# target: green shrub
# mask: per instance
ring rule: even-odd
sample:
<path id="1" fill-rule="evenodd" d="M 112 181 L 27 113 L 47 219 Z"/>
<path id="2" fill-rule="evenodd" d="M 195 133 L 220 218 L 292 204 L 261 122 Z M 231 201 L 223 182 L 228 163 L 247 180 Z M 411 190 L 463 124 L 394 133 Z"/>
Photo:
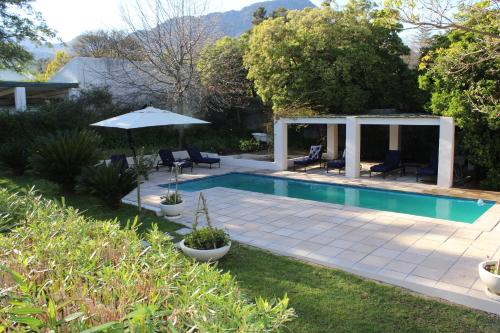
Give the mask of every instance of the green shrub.
<path id="1" fill-rule="evenodd" d="M 180 194 L 181 193 L 175 192 L 173 193 L 166 194 L 163 196 L 161 196 L 161 204 L 166 205 L 173 205 L 182 203 L 182 198 Z"/>
<path id="2" fill-rule="evenodd" d="M 112 209 L 117 209 L 120 205 L 121 198 L 135 188 L 136 184 L 136 175 L 134 171 L 130 169 L 122 171 L 120 167 L 112 164 L 101 164 L 96 166 L 83 168 L 77 187 L 77 191 L 88 193 L 101 199 L 108 206 Z"/>
<path id="3" fill-rule="evenodd" d="M 254 304 L 243 297 L 237 283 L 228 273 L 220 274 L 214 267 L 207 264 L 196 264 L 179 253 L 167 236 L 155 228 L 145 235 L 145 240 L 152 245 L 145 250 L 134 228 L 121 229 L 116 221 L 103 221 L 87 219 L 71 208 L 65 208 L 54 202 L 31 195 L 14 199 L 6 190 L 0 190 L 0 207 L 16 206 L 16 213 L 12 218 L 20 225 L 9 233 L 0 234 L 0 288 L 3 292 L 0 301 L 0 328 L 7 331 L 32 331 L 79 332 L 93 327 L 93 332 L 188 332 L 277 332 L 291 317 L 294 311 L 287 308 L 287 297 L 273 304 L 258 298 Z"/>
<path id="4" fill-rule="evenodd" d="M 252 152 L 256 151 L 260 149 L 260 143 L 256 140 L 253 138 L 251 139 L 241 139 L 239 142 L 239 149 L 243 152 Z"/>
<path id="5" fill-rule="evenodd" d="M 28 142 L 18 140 L 14 140 L 9 142 L 2 144 L 0 148 L 0 163 L 4 166 L 12 171 L 16 175 L 22 175 L 28 166 Z"/>
<path id="6" fill-rule="evenodd" d="M 100 152 L 97 148 L 101 142 L 101 138 L 97 133 L 88 130 L 74 131 L 67 131 L 57 132 L 38 139 L 33 152 L 30 163 L 36 174 L 42 177 L 55 182 L 62 186 L 63 191 L 70 192 L 74 190 L 77 176 L 81 174 L 82 168 L 96 164 L 99 160 L 101 156 Z"/>
<path id="7" fill-rule="evenodd" d="M 216 249 L 228 245 L 230 241 L 229 237 L 224 230 L 208 227 L 204 227 L 193 231 L 184 238 L 185 242 L 184 244 L 189 247 L 195 249 L 203 250 Z"/>

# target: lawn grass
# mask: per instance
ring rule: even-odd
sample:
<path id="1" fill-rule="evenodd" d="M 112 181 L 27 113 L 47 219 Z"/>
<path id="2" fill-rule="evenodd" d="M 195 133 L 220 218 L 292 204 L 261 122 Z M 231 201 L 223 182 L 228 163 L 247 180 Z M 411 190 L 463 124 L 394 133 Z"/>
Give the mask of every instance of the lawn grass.
<path id="1" fill-rule="evenodd" d="M 219 268 L 230 272 L 238 280 L 243 291 L 252 299 L 261 296 L 267 298 L 281 297 L 286 293 L 290 299 L 290 306 L 294 308 L 298 317 L 289 324 L 287 331 L 300 333 L 329 332 L 465 332 L 500 332 L 500 319 L 495 316 L 439 301 L 422 297 L 395 287 L 384 285 L 337 270 L 310 265 L 288 258 L 274 255 L 265 251 L 239 245 L 235 243 L 228 256 L 219 262 Z M 122 225 L 135 218 L 137 211 L 136 207 L 124 205 L 118 210 L 110 210 L 93 197 L 73 194 L 65 197 L 66 204 L 76 207 L 86 215 L 98 219 L 117 218 Z M 35 185 L 44 196 L 59 199 L 58 189 L 51 183 L 35 179 L 30 176 L 15 177 L 5 172 L 0 172 L 0 187 L 6 187 L 14 191 Z M 146 230 L 153 223 L 157 223 L 162 231 L 173 232 L 181 226 L 157 217 L 152 212 L 144 212 L 141 216 L 142 230 Z"/>

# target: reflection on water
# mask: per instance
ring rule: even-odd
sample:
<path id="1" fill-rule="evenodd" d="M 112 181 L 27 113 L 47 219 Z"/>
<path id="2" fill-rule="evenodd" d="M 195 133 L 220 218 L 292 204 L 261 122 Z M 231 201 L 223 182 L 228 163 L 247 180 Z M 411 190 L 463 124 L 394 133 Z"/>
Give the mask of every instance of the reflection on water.
<path id="1" fill-rule="evenodd" d="M 179 184 L 180 189 L 186 191 L 197 191 L 215 187 L 221 187 L 296 198 L 318 201 L 372 209 L 402 213 L 469 223 L 473 222 L 494 204 L 488 200 L 483 206 L 476 205 L 476 201 L 457 198 L 440 197 L 385 190 L 336 185 L 263 176 L 239 173 L 232 173 L 226 175 L 210 177 Z"/>

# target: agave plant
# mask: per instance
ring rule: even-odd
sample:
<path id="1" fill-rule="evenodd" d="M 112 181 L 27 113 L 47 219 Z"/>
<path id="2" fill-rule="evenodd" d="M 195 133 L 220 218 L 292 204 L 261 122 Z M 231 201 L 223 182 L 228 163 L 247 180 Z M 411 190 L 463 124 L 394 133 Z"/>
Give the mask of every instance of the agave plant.
<path id="1" fill-rule="evenodd" d="M 33 153 L 31 157 L 30 163 L 35 173 L 42 177 L 60 184 L 65 192 L 73 192 L 76 182 L 76 178 L 82 173 L 82 168 L 96 164 L 102 155 L 97 147 L 101 144 L 101 138 L 97 133 L 87 130 L 75 130 L 70 131 L 57 132 L 38 139 L 35 145 Z"/>
<path id="2" fill-rule="evenodd" d="M 85 192 L 95 196 L 103 200 L 106 205 L 113 209 L 119 208 L 121 198 L 128 193 L 133 190 L 136 185 L 136 172 L 131 169 L 121 170 L 120 166 L 109 164 L 110 165 L 102 164 L 92 167 L 87 167 L 83 169 L 82 174 L 79 178 L 79 183 L 77 187 L 77 191 Z"/>

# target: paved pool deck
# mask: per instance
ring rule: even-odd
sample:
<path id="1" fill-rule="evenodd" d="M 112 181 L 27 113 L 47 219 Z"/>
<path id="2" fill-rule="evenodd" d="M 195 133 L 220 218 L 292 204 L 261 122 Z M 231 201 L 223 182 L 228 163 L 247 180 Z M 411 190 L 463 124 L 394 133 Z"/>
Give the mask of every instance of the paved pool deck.
<path id="1" fill-rule="evenodd" d="M 500 254 L 500 204 L 493 205 L 475 224 L 468 224 L 404 214 L 243 191 L 218 187 L 202 191 L 206 197 L 211 218 L 215 226 L 226 229 L 233 240 L 283 255 L 293 257 L 309 262 L 340 269 L 368 278 L 399 286 L 424 294 L 500 315 L 500 302 L 487 298 L 477 272 L 477 265 L 488 257 L 498 258 Z M 500 193 L 458 189 L 444 189 L 433 185 L 416 183 L 412 177 L 363 177 L 357 180 L 350 180 L 336 173 L 325 174 L 323 170 L 312 170 L 305 173 L 284 171 L 280 172 L 228 167 L 212 169 L 199 167 L 180 176 L 180 181 L 233 172 L 246 172 L 317 181 L 471 198 L 481 198 L 500 202 Z M 158 210 L 159 197 L 166 190 L 158 185 L 168 183 L 168 171 L 160 169 L 159 173 L 153 172 L 141 188 L 143 203 L 147 209 Z M 197 192 L 184 192 L 183 196 L 185 204 L 183 217 L 174 220 L 191 228 L 198 196 Z M 124 198 L 124 202 L 136 205 L 136 194 L 134 190 Z"/>

